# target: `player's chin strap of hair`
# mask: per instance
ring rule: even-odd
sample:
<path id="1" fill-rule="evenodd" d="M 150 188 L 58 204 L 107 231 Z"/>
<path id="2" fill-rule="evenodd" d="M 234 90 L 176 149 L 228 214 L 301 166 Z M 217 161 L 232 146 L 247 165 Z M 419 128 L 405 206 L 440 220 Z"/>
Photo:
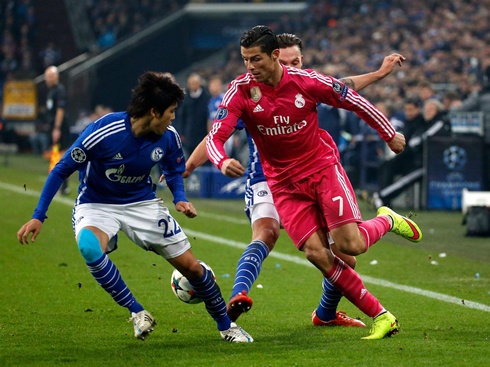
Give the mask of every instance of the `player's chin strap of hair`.
<path id="1" fill-rule="evenodd" d="M 78 246 L 81 253 L 86 262 L 90 263 L 94 262 L 102 257 L 103 255 L 98 238 L 95 236 L 91 230 L 84 228 L 80 231 L 78 238 Z"/>

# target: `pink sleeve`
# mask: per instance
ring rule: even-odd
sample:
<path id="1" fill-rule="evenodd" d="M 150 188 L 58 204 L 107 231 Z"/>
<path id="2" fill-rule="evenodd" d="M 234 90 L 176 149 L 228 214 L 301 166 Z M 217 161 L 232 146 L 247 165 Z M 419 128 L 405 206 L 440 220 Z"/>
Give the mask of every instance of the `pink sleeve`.
<path id="1" fill-rule="evenodd" d="M 235 92 L 231 97 L 229 96 L 230 88 L 225 95 L 215 116 L 215 119 L 206 141 L 206 148 L 207 154 L 211 162 L 220 170 L 223 162 L 229 158 L 226 154 L 224 148 L 224 144 L 228 139 L 232 133 L 241 115 L 239 106 L 241 105 L 240 94 Z"/>
<path id="2" fill-rule="evenodd" d="M 313 85 L 318 101 L 339 108 L 345 109 L 354 112 L 370 126 L 376 130 L 384 141 L 390 141 L 394 138 L 396 131 L 388 119 L 376 108 L 367 100 L 354 91 L 350 89 L 338 80 L 334 78 L 310 71 L 310 80 Z"/>

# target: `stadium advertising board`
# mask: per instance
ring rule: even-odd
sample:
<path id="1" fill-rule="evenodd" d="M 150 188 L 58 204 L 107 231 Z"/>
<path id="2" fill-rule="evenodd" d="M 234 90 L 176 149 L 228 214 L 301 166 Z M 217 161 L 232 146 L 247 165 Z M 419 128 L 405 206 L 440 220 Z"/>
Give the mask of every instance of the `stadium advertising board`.
<path id="1" fill-rule="evenodd" d="M 186 185 L 186 194 L 191 197 L 222 199 L 241 199 L 244 197 L 246 181 L 246 175 L 236 179 L 229 178 L 225 176 L 217 169 L 214 167 L 198 167 L 187 180 Z"/>
<path id="2" fill-rule="evenodd" d="M 460 210 L 461 206 L 462 190 L 465 188 L 471 191 L 477 191 L 482 190 L 483 182 L 483 142 L 481 137 L 460 136 L 458 137 L 432 137 L 427 140 L 426 148 L 427 178 L 427 209 L 439 209 Z"/>
<path id="3" fill-rule="evenodd" d="M 4 98 L 2 112 L 3 119 L 8 120 L 34 120 L 37 116 L 37 98 L 36 87 L 33 81 L 7 81 L 4 86 Z"/>

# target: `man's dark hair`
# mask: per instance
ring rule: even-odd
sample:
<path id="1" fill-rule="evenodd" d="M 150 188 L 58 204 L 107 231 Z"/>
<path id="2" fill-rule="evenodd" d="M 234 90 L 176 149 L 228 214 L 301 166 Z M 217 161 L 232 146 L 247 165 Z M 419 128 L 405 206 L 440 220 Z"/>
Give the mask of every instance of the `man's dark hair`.
<path id="1" fill-rule="evenodd" d="M 405 105 L 407 104 L 411 104 L 418 108 L 422 108 L 422 100 L 417 96 L 411 96 L 405 100 Z"/>
<path id="2" fill-rule="evenodd" d="M 139 77 L 139 84 L 132 91 L 132 99 L 131 103 L 127 109 L 127 113 L 132 117 L 138 118 L 144 116 L 153 108 L 160 114 L 163 114 L 167 108 L 176 103 L 182 102 L 185 94 L 182 88 L 164 73 L 153 72 L 149 71 Z"/>
<path id="3" fill-rule="evenodd" d="M 245 48 L 260 47 L 260 51 L 267 54 L 269 56 L 271 56 L 273 51 L 279 48 L 279 44 L 276 36 L 270 28 L 266 26 L 259 25 L 252 28 L 244 33 L 241 37 L 240 42 L 240 46 Z"/>
<path id="4" fill-rule="evenodd" d="M 283 33 L 279 35 L 277 35 L 277 39 L 279 44 L 279 48 L 281 48 L 281 49 L 295 46 L 299 46 L 298 47 L 301 53 L 303 49 L 303 44 L 301 39 L 297 36 L 293 34 L 287 33 Z"/>

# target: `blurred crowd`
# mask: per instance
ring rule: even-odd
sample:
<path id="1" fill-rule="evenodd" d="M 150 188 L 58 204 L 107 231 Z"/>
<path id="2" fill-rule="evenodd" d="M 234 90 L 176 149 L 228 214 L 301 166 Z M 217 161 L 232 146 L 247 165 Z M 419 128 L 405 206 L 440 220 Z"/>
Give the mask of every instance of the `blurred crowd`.
<path id="1" fill-rule="evenodd" d="M 107 48 L 124 38 L 141 30 L 152 23 L 169 15 L 183 7 L 189 1 L 185 0 L 85 0 L 85 6 L 97 40 L 98 47 L 102 49 Z"/>
<path id="2" fill-rule="evenodd" d="M 336 77 L 364 74 L 375 70 L 380 66 L 385 56 L 395 52 L 402 53 L 407 59 L 406 65 L 392 76 L 366 90 L 364 95 L 371 100 L 388 100 L 401 110 L 405 98 L 410 95 L 425 93 L 424 87 L 430 84 L 441 100 L 446 92 L 452 90 L 464 98 L 481 87 L 482 73 L 490 63 L 490 0 L 457 0 L 443 3 L 433 0 L 397 0 L 375 1 L 371 0 L 327 1 L 310 1 L 310 7 L 301 15 L 284 16 L 272 24 L 267 24 L 278 33 L 293 33 L 302 38 L 304 46 L 304 65 Z M 196 71 L 205 77 L 218 73 L 224 80 L 231 80 L 245 71 L 237 45 L 233 44 L 229 48 L 227 60 L 217 68 L 204 68 Z"/>
<path id="3" fill-rule="evenodd" d="M 42 73 L 48 66 L 61 64 L 61 52 L 52 41 L 45 45 L 36 45 L 35 41 L 36 31 L 36 23 L 34 0 L 1 0 L 0 5 L 0 94 L 3 92 L 3 85 L 6 80 L 27 80 L 32 79 Z"/>
<path id="4" fill-rule="evenodd" d="M 35 20 L 34 7 L 31 0 L 8 0 L 0 2 L 0 32 L 1 36 L 0 41 L 0 93 L 3 92 L 3 84 L 7 79 L 22 78 L 30 78 L 36 75 L 34 68 L 34 24 Z"/>
<path id="5" fill-rule="evenodd" d="M 303 13 L 283 16 L 268 25 L 277 33 L 293 33 L 303 39 L 304 66 L 338 78 L 372 72 L 379 68 L 385 56 L 397 51 L 407 58 L 402 68 L 397 67 L 391 75 L 360 92 L 387 115 L 398 130 L 409 133 L 414 110 L 418 120 L 431 121 L 434 117 L 447 119 L 446 111 L 458 109 L 465 100 L 475 98 L 489 84 L 485 84 L 485 71 L 490 68 L 490 0 L 456 0 L 449 2 L 434 0 L 355 0 L 343 1 L 306 0 L 309 6 Z M 33 0 L 7 0 L 0 2 L 1 51 L 0 56 L 0 83 L 9 78 L 31 78 L 49 65 L 58 65 L 62 56 L 54 44 L 49 44 L 34 56 L 35 18 Z M 184 139 L 184 146 L 189 154 L 202 137 L 193 138 L 190 132 L 197 130 L 203 135 L 207 130 L 228 83 L 246 70 L 241 58 L 238 41 L 228 46 L 226 57 L 218 64 L 196 67 L 186 82 L 187 99 L 180 108 L 175 124 Z M 223 2 L 271 2 L 258 0 L 84 0 L 85 7 L 94 31 L 100 50 L 109 47 L 126 37 L 179 10 L 188 3 Z M 353 172 L 360 172 L 359 167 L 369 166 L 376 170 L 379 164 L 390 157 L 376 133 L 353 114 L 323 106 L 319 110 L 320 126 L 331 132 L 341 151 L 345 166 Z M 228 145 L 229 154 L 247 160 L 246 142 L 243 136 L 237 136 Z M 71 132 L 75 135 L 93 116 L 90 112 L 82 111 Z M 363 179 L 352 173 L 354 183 Z M 273 2 L 293 2 L 285 0 Z"/>
<path id="6" fill-rule="evenodd" d="M 401 69 L 397 67 L 391 75 L 360 92 L 387 115 L 398 130 L 410 135 L 412 119 L 423 120 L 426 126 L 432 126 L 434 118 L 447 120 L 447 111 L 458 110 L 464 100 L 474 98 L 489 84 L 485 73 L 490 67 L 490 0 L 458 0 L 447 2 L 432 0 L 394 0 L 376 1 L 372 0 L 326 1 L 309 1 L 310 6 L 302 15 L 284 16 L 269 25 L 277 34 L 285 32 L 297 34 L 303 41 L 304 66 L 338 78 L 374 72 L 380 67 L 384 57 L 394 52 L 402 54 L 407 60 Z M 351 113 L 327 109 L 319 112 L 320 126 L 324 115 L 324 128 L 330 131 L 338 144 L 343 158 L 355 186 L 361 183 L 361 167 L 372 167 L 373 173 L 390 156 L 376 132 Z M 221 65 L 197 68 L 194 72 L 207 79 L 217 76 L 227 82 L 246 72 L 236 43 L 228 46 L 227 58 Z M 365 175 L 376 178 L 376 174 Z"/>

